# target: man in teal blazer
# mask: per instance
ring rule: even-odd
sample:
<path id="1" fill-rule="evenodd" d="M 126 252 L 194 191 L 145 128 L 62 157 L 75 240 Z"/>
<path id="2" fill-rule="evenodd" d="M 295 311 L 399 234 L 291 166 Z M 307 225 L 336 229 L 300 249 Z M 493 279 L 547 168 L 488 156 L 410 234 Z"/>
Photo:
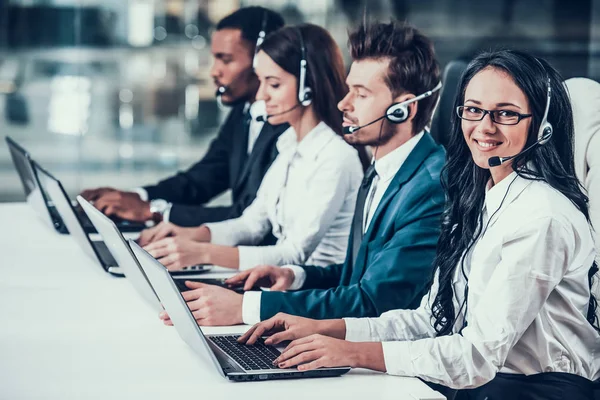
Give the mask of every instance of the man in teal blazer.
<path id="1" fill-rule="evenodd" d="M 276 291 L 262 292 L 260 302 L 260 320 L 268 319 L 279 312 L 319 319 L 350 317 L 375 317 L 388 310 L 400 308 L 416 308 L 429 287 L 444 200 L 439 178 L 444 159 L 444 150 L 435 143 L 429 134 L 425 133 L 406 161 L 395 175 L 376 210 L 360 244 L 355 265 L 352 261 L 352 245 L 355 232 L 351 232 L 348 254 L 345 263 L 326 267 L 301 266 L 305 273 L 305 279 L 300 290 L 284 292 Z"/>
<path id="2" fill-rule="evenodd" d="M 345 263 L 326 267 L 306 266 L 259 266 L 236 275 L 227 282 L 233 285 L 271 287 L 270 291 L 249 291 L 242 295 L 220 287 L 191 282 L 186 283 L 191 290 L 183 294 L 198 323 L 204 325 L 251 324 L 271 317 L 279 312 L 319 319 L 349 317 L 375 317 L 388 310 L 402 308 L 416 308 L 429 287 L 445 198 L 439 179 L 445 156 L 443 148 L 437 145 L 425 130 L 437 101 L 440 75 L 431 42 L 414 28 L 392 24 L 376 24 L 350 35 L 351 52 L 354 60 L 347 81 L 350 91 L 337 107 L 343 112 L 348 143 L 372 146 L 374 162 L 368 170 L 359 193 Z M 169 316 L 164 313 L 160 316 L 169 325 Z"/>

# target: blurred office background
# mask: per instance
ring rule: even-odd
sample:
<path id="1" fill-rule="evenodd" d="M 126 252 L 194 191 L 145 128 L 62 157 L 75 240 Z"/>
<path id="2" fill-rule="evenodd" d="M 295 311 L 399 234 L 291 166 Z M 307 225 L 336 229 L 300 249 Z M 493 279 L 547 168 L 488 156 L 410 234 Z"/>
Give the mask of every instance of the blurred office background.
<path id="1" fill-rule="evenodd" d="M 391 17 L 409 21 L 433 39 L 442 66 L 453 59 L 469 57 L 479 50 L 502 47 L 524 49 L 546 58 L 558 68 L 565 77 L 585 76 L 600 80 L 600 0 L 502 0 L 491 2 L 464 0 L 257 0 L 0 0 L 0 136 L 9 135 L 26 147 L 35 159 L 61 179 L 70 193 L 75 194 L 84 188 L 105 185 L 127 188 L 153 182 L 193 163 L 203 155 L 227 112 L 216 105 L 213 83 L 208 74 L 210 63 L 210 33 L 219 19 L 241 6 L 262 5 L 280 11 L 288 23 L 311 22 L 328 28 L 342 48 L 348 62 L 346 46 L 347 29 L 361 21 L 366 10 L 369 19 L 387 21 Z M 3 139 L 0 144 L 0 201 L 21 201 L 24 195 Z"/>

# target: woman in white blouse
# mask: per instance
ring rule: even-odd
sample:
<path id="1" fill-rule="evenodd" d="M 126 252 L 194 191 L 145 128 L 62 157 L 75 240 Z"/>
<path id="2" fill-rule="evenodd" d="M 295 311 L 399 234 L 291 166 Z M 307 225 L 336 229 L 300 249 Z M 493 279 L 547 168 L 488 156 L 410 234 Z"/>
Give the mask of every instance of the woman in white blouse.
<path id="1" fill-rule="evenodd" d="M 281 331 L 270 337 L 267 343 L 293 340 L 277 361 L 282 368 L 298 365 L 301 370 L 330 366 L 364 367 L 397 375 L 412 376 L 459 390 L 456 399 L 586 399 L 592 396 L 592 381 L 600 378 L 600 337 L 595 316 L 596 301 L 590 292 L 591 277 L 597 270 L 586 199 L 575 177 L 573 158 L 573 121 L 570 103 L 558 73 L 547 62 L 519 52 L 503 51 L 483 54 L 472 60 L 463 77 L 456 101 L 444 181 L 448 202 L 442 226 L 433 285 L 417 310 L 394 310 L 375 318 L 314 321 L 281 314 L 254 327 L 239 340 L 251 342 L 269 330 Z M 514 159 L 503 160 L 499 166 L 490 167 L 490 158 L 517 155 Z M 541 127 L 545 111 L 553 128 L 553 135 Z"/>
<path id="2" fill-rule="evenodd" d="M 281 135 L 277 143 L 278 156 L 266 174 L 254 201 L 239 218 L 203 225 L 197 228 L 182 228 L 169 224 L 161 224 L 154 229 L 152 242 L 144 248 L 172 271 L 194 264 L 212 264 L 237 269 L 245 269 L 260 265 L 308 264 L 324 266 L 344 262 L 357 193 L 363 174 L 359 153 L 342 139 L 342 117 L 335 104 L 346 94 L 344 66 L 340 49 L 326 30 L 315 25 L 306 24 L 295 27 L 285 27 L 269 35 L 258 49 L 255 71 L 261 83 L 256 99 L 264 101 L 267 114 L 261 118 L 274 125 L 289 123 L 291 127 Z M 278 241 L 273 246 L 256 246 L 271 232 Z"/>

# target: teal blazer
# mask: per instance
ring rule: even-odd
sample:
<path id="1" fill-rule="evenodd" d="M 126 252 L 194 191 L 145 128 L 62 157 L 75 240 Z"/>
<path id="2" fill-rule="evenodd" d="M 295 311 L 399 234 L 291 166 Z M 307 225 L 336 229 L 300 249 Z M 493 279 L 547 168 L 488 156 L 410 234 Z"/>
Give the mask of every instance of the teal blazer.
<path id="1" fill-rule="evenodd" d="M 394 177 L 377 208 L 367 231 L 364 235 L 357 257 L 356 265 L 352 265 L 352 230 L 350 236 L 345 263 L 326 267 L 302 266 L 306 273 L 306 280 L 301 290 L 286 292 L 262 292 L 260 320 L 269 318 L 280 312 L 318 319 L 350 317 L 375 317 L 391 309 L 415 309 L 430 286 L 445 197 L 439 179 L 445 156 L 445 150 L 435 143 L 430 134 L 426 132 Z"/>

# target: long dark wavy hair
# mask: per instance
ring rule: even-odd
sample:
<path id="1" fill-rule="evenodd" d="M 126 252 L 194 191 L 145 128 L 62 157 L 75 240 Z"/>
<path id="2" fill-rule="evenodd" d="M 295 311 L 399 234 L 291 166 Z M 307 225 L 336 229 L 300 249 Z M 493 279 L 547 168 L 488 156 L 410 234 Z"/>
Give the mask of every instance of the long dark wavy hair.
<path id="1" fill-rule="evenodd" d="M 474 58 L 463 74 L 453 108 L 463 105 L 466 87 L 475 75 L 486 68 L 495 68 L 507 73 L 528 98 L 533 116 L 525 148 L 537 141 L 537 134 L 546 106 L 548 78 L 551 86 L 552 96 L 548 119 L 554 129 L 553 137 L 546 144 L 515 158 L 511 166 L 522 178 L 544 181 L 567 197 L 585 216 L 589 224 L 588 199 L 575 175 L 573 142 L 574 134 L 572 108 L 560 74 L 546 61 L 518 51 L 503 50 L 483 53 Z M 435 263 L 439 276 L 439 289 L 432 305 L 433 326 L 439 336 L 451 334 L 457 318 L 453 303 L 454 288 L 452 282 L 457 267 L 464 268 L 464 257 L 482 233 L 482 211 L 485 195 L 485 186 L 491 175 L 489 170 L 478 167 L 474 162 L 467 144 L 464 139 L 460 119 L 454 111 L 451 121 L 452 127 L 447 150 L 447 159 L 442 174 L 442 182 L 447 198 L 447 205 L 442 218 L 442 226 Z M 596 314 L 596 298 L 591 294 L 586 318 L 599 333 Z M 588 275 L 589 284 L 591 289 L 593 275 L 598 271 L 595 261 L 590 268 Z"/>
<path id="2" fill-rule="evenodd" d="M 286 26 L 268 35 L 259 49 L 265 52 L 276 64 L 299 80 L 300 74 L 300 63 L 302 55 L 300 40 L 304 42 L 307 65 L 306 83 L 312 90 L 312 107 L 318 119 L 326 123 L 338 136 L 343 136 L 342 127 L 342 114 L 337 108 L 337 104 L 346 94 L 348 90 L 345 80 L 346 74 L 341 50 L 328 31 L 319 26 L 311 24 L 303 24 L 295 26 Z M 370 161 L 364 146 L 352 146 L 357 149 L 364 170 L 368 166 Z"/>

